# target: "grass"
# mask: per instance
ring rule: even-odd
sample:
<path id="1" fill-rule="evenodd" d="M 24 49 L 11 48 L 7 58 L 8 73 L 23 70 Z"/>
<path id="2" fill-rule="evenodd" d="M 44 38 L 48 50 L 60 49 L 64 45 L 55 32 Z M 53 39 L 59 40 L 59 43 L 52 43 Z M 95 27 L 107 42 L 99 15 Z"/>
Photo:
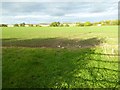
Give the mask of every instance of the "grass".
<path id="1" fill-rule="evenodd" d="M 2 31 L 2 36 L 1 38 L 3 42 L 3 62 L 3 83 L 3 88 L 45 88 L 43 87 L 52 88 L 117 88 L 119 87 L 118 80 L 118 44 L 118 33 L 117 26 L 104 26 L 100 27 L 57 27 L 59 28 L 53 27 L 18 27 L 20 28 L 15 27 L 3 28 Z"/>

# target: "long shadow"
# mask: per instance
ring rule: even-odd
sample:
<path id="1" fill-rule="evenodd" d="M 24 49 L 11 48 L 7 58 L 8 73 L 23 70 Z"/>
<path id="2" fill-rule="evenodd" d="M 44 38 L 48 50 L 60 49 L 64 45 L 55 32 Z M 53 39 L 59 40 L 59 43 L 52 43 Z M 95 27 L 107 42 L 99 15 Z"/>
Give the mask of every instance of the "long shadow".
<path id="1" fill-rule="evenodd" d="M 10 48 L 3 48 L 3 88 L 7 87 L 18 88 L 70 88 L 114 88 L 118 87 L 118 78 L 117 80 L 118 71 L 113 69 L 102 67 L 100 66 L 104 64 L 110 66 L 114 65 L 118 64 L 114 61 L 112 62 L 106 60 L 106 61 L 101 60 L 105 58 L 101 57 L 102 54 L 96 53 L 95 50 L 97 49 L 93 48 L 99 45 L 104 41 L 96 38 L 92 38 L 84 40 L 75 40 L 63 39 L 55 38 L 51 38 L 47 39 L 39 39 L 21 40 L 15 39 L 11 40 L 3 39 L 3 47 L 28 47 L 28 49 L 14 48 L 13 50 Z M 33 47 L 35 49 L 30 49 Z"/>
<path id="2" fill-rule="evenodd" d="M 120 63 L 120 61 L 109 61 L 98 59 L 91 59 L 91 58 L 88 60 L 93 61 L 99 62 L 112 63 Z M 80 60 L 82 59 L 77 59 Z"/>
<path id="3" fill-rule="evenodd" d="M 98 53 L 94 53 L 98 55 L 102 55 L 113 56 L 120 56 L 119 54 L 110 54 Z"/>
<path id="4" fill-rule="evenodd" d="M 15 47 L 31 47 L 38 48 L 36 47 L 41 48 L 39 47 L 46 48 L 90 48 L 98 45 L 104 41 L 96 38 L 88 38 L 90 39 L 80 40 L 76 39 L 70 40 L 65 38 L 61 39 L 62 38 L 54 38 L 40 39 L 31 39 L 21 40 L 17 39 L 13 38 L 15 39 L 2 39 L 3 44 L 2 42 L 3 47 L 12 47 L 10 46 Z"/>

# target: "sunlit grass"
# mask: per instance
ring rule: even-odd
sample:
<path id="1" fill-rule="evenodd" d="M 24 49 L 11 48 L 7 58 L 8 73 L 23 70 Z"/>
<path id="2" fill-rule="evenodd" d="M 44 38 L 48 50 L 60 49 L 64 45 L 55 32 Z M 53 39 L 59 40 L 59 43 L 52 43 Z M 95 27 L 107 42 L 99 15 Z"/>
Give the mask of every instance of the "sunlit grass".
<path id="1" fill-rule="evenodd" d="M 3 36 L 2 35 L 3 45 L 3 88 L 7 87 L 8 88 L 12 87 L 13 88 L 17 87 L 26 88 L 31 88 L 29 87 L 36 88 L 44 87 L 55 88 L 113 88 L 118 87 L 118 33 L 117 26 L 104 26 L 102 27 L 54 27 L 56 28 L 50 27 L 33 27 L 7 28 L 3 28 L 2 32 Z"/>

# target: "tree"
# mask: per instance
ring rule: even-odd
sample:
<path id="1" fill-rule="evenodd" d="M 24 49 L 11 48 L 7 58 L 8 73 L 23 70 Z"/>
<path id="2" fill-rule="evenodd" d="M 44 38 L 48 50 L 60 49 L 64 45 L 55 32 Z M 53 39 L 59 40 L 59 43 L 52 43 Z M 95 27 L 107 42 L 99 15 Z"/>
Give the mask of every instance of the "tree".
<path id="1" fill-rule="evenodd" d="M 89 22 L 85 22 L 84 25 L 85 26 L 91 26 L 92 24 L 92 23 L 88 21 Z"/>
<path id="2" fill-rule="evenodd" d="M 105 21 L 106 25 L 110 25 L 111 23 L 111 21 L 109 20 L 107 20 Z"/>
<path id="3" fill-rule="evenodd" d="M 39 27 L 43 27 L 41 25 L 37 24 L 34 26 Z"/>
<path id="4" fill-rule="evenodd" d="M 118 25 L 119 21 L 117 20 L 112 20 L 111 23 L 113 25 Z"/>
<path id="5" fill-rule="evenodd" d="M 0 27 L 7 27 L 7 24 L 1 24 Z"/>
<path id="6" fill-rule="evenodd" d="M 21 23 L 20 26 L 24 27 L 25 25 L 25 23 Z"/>
<path id="7" fill-rule="evenodd" d="M 19 27 L 19 25 L 18 24 L 14 24 L 14 27 Z"/>
<path id="8" fill-rule="evenodd" d="M 76 26 L 80 27 L 78 26 L 84 26 L 84 24 L 79 22 L 77 22 L 76 25 Z"/>
<path id="9" fill-rule="evenodd" d="M 59 27 L 60 26 L 60 22 L 53 22 L 49 25 L 52 27 Z"/>

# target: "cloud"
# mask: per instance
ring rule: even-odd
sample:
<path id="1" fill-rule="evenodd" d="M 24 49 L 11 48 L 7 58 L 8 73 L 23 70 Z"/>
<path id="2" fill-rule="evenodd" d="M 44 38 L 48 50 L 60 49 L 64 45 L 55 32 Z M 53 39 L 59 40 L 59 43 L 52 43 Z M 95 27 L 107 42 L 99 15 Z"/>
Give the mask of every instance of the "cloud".
<path id="1" fill-rule="evenodd" d="M 42 17 L 47 18 L 50 16 L 46 15 L 42 16 L 44 15 L 29 15 L 23 16 L 25 15 L 21 16 L 16 16 L 13 18 L 19 19 L 32 18 L 44 18 Z"/>
<path id="2" fill-rule="evenodd" d="M 102 2 L 95 3 L 91 2 L 66 2 L 62 3 L 54 2 L 20 2 L 3 2 L 2 5 L 2 10 L 3 20 L 1 21 L 8 23 L 24 22 L 24 21 L 29 23 L 29 22 L 33 23 L 32 22 L 36 23 L 43 22 L 62 21 L 61 22 L 67 21 L 72 22 L 79 20 L 86 21 L 90 20 L 91 21 L 105 19 L 116 19 L 117 17 L 117 8 L 118 10 L 117 4 L 119 3 L 114 2 L 110 2 L 106 3 Z"/>
<path id="3" fill-rule="evenodd" d="M 4 0 L 1 2 L 119 2 L 119 0 L 108 0 L 110 1 L 106 0 L 83 0 L 85 1 L 81 0 L 73 0 L 75 1 L 71 0 L 59 0 L 61 1 L 57 0 Z"/>

